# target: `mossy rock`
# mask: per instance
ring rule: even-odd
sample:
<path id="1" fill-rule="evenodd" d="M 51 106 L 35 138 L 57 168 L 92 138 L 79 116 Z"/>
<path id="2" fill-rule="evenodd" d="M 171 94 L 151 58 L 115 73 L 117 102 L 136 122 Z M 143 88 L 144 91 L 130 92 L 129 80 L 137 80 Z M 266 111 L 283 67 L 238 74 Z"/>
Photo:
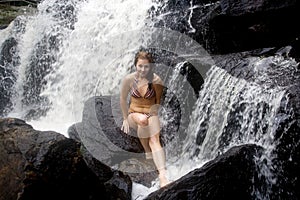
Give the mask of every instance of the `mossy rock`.
<path id="1" fill-rule="evenodd" d="M 4 28 L 8 26 L 17 16 L 22 15 L 29 14 L 35 12 L 36 8 L 32 6 L 17 6 L 6 4 L 0 4 L 0 28 Z"/>

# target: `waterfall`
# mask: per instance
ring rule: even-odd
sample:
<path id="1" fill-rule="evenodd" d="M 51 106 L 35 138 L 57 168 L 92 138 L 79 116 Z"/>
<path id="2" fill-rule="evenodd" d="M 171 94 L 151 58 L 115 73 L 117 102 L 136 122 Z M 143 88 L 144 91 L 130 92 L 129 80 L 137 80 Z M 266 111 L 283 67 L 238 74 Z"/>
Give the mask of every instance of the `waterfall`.
<path id="1" fill-rule="evenodd" d="M 131 48 L 139 48 L 137 38 L 129 38 L 129 32 L 140 28 L 145 24 L 144 20 L 150 5 L 151 1 L 140 4 L 135 1 L 90 1 L 82 5 L 77 16 L 78 20 L 75 25 L 74 29 L 67 39 L 64 40 L 59 59 L 55 64 L 54 70 L 47 78 L 47 86 L 41 95 L 47 97 L 52 104 L 52 108 L 44 119 L 38 121 L 52 121 L 55 123 L 66 123 L 62 133 L 66 134 L 66 129 L 73 123 L 81 120 L 82 109 L 84 101 L 90 97 L 96 95 L 104 95 L 117 93 L 118 91 L 121 79 L 129 69 L 131 65 L 130 55 L 133 53 Z M 137 12 L 128 13 L 133 7 Z M 128 38 L 118 38 L 123 36 Z M 125 45 L 121 39 L 127 43 Z M 41 127 L 44 127 L 44 122 Z"/>
<path id="2" fill-rule="evenodd" d="M 51 0 L 47 1 L 44 1 L 38 5 L 37 12 L 24 16 L 20 16 L 12 22 L 6 31 L 9 33 L 6 37 L 11 38 L 15 41 L 12 48 L 16 51 L 12 52 L 15 60 L 14 65 L 9 67 L 13 69 L 11 75 L 15 78 L 13 86 L 9 88 L 11 91 L 10 100 L 11 106 L 7 115 L 10 117 L 16 117 L 28 120 L 28 121 L 37 119 L 48 111 L 52 102 L 49 102 L 47 98 L 41 96 L 41 93 L 45 88 L 47 80 L 46 76 L 52 71 L 59 56 L 60 47 L 72 30 L 77 10 L 75 6 L 76 4 L 80 5 L 78 1 L 62 1 Z M 50 129 L 50 127 L 45 127 L 45 129 Z"/>
<path id="3" fill-rule="evenodd" d="M 132 68 L 132 56 L 142 43 L 138 35 L 138 30 L 145 26 L 149 8 L 155 4 L 150 1 L 146 1 L 142 4 L 136 1 L 83 1 L 77 0 L 65 2 L 52 0 L 39 3 L 37 14 L 25 18 L 21 20 L 25 30 L 16 37 L 18 42 L 17 49 L 20 64 L 16 67 L 16 80 L 12 89 L 14 93 L 11 99 L 14 108 L 6 116 L 24 118 L 38 130 L 54 130 L 67 136 L 67 128 L 74 123 L 80 121 L 84 102 L 90 97 L 96 95 L 109 95 L 118 93 L 120 81 L 125 74 Z M 40 114 L 35 111 L 41 110 Z"/>
<path id="4" fill-rule="evenodd" d="M 6 41 L 12 41 L 13 48 L 12 61 L 0 65 L 0 73 L 3 68 L 6 72 L 0 81 L 9 80 L 5 86 L 3 96 L 8 102 L 4 117 L 16 117 L 26 119 L 36 130 L 51 130 L 56 131 L 67 136 L 67 129 L 73 124 L 81 121 L 84 102 L 92 96 L 109 95 L 118 94 L 121 80 L 132 68 L 133 56 L 141 46 L 147 46 L 152 33 L 144 33 L 140 31 L 147 27 L 151 27 L 153 23 L 149 19 L 149 10 L 157 10 L 159 3 L 148 0 L 142 2 L 135 0 L 91 0 L 87 1 L 79 0 L 66 1 L 54 0 L 47 0 L 39 3 L 37 13 L 27 16 L 20 16 L 6 29 L 0 31 L 0 44 L 2 49 Z M 277 115 L 283 98 L 287 98 L 285 88 L 274 85 L 277 75 L 287 74 L 296 67 L 295 60 L 288 59 L 281 55 L 263 58 L 255 57 L 249 58 L 247 67 L 252 69 L 252 79 L 246 80 L 227 71 L 225 66 L 212 65 L 206 74 L 204 82 L 196 98 L 192 87 L 180 70 L 185 67 L 186 61 L 176 63 L 170 77 L 166 78 L 166 86 L 171 92 L 176 93 L 180 103 L 189 104 L 182 107 L 182 112 L 190 113 L 186 109 L 191 109 L 190 116 L 183 116 L 180 126 L 183 137 L 174 138 L 166 149 L 170 180 L 176 180 L 190 171 L 201 166 L 234 146 L 244 144 L 257 144 L 265 149 L 264 158 L 257 158 L 257 164 L 262 174 L 268 178 L 269 184 L 275 184 L 277 176 L 272 173 L 272 161 L 276 156 L 273 149 L 277 146 L 274 136 L 281 118 Z M 134 197 L 143 197 L 155 189 L 138 188 L 134 188 Z M 190 46 L 189 53 L 183 57 L 196 56 L 191 53 L 195 50 L 191 44 L 185 44 Z M 163 124 L 173 116 L 167 113 L 163 113 Z M 264 196 L 258 188 L 254 192 L 259 198 Z M 162 20 L 163 16 L 171 13 L 163 13 L 155 19 Z M 171 41 L 176 44 L 176 49 L 180 50 L 181 44 Z M 190 24 L 190 32 L 194 32 L 194 27 Z M 185 101 L 190 97 L 195 98 L 190 102 Z M 192 16 L 188 15 L 189 24 Z M 190 5 L 193 11 L 193 0 Z"/>
<path id="5" fill-rule="evenodd" d="M 255 144 L 264 148 L 264 153 L 262 157 L 256 158 L 256 163 L 261 176 L 266 178 L 266 189 L 258 188 L 253 188 L 253 194 L 256 199 L 269 199 L 272 185 L 277 185 L 276 165 L 272 162 L 278 157 L 275 152 L 278 144 L 278 140 L 275 135 L 280 126 L 286 119 L 285 115 L 280 113 L 282 109 L 286 109 L 288 100 L 286 88 L 280 81 L 284 79 L 284 72 L 294 75 L 297 70 L 297 62 L 290 58 L 286 58 L 281 55 L 277 55 L 264 58 L 258 58 L 252 57 L 248 58 L 247 66 L 243 69 L 247 74 L 247 68 L 252 69 L 252 80 L 247 80 L 234 76 L 224 69 L 227 65 L 221 67 L 216 65 L 212 66 L 208 73 L 192 112 L 189 125 L 186 131 L 188 135 L 182 145 L 181 152 L 177 157 L 177 162 L 170 164 L 172 178 L 176 179 L 196 168 L 200 167 L 207 162 L 222 154 L 232 147 L 244 144 Z"/>
<path id="6" fill-rule="evenodd" d="M 196 105 L 189 128 L 188 132 L 194 134 L 189 139 L 197 142 L 188 142 L 187 144 L 198 145 L 193 147 L 188 146 L 184 148 L 193 155 L 197 153 L 200 160 L 211 160 L 218 154 L 223 152 L 234 145 L 249 143 L 258 144 L 265 147 L 271 146 L 269 138 L 274 134 L 276 129 L 275 118 L 284 94 L 284 90 L 276 89 L 267 90 L 255 83 L 250 83 L 245 80 L 234 77 L 224 70 L 214 66 L 210 72 L 198 99 Z M 203 137 L 202 142 L 196 141 Z M 233 123 L 235 127 L 230 127 Z M 204 128 L 206 132 L 203 132 Z"/>

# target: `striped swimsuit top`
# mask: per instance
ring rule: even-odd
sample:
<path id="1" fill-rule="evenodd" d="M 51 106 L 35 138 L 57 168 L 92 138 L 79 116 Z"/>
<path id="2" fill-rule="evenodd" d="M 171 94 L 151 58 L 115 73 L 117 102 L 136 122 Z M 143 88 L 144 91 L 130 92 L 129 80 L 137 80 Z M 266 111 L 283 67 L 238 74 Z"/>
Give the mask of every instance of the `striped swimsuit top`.
<path id="1" fill-rule="evenodd" d="M 142 96 L 138 90 L 137 83 L 138 85 L 138 81 L 135 77 L 131 92 L 131 96 L 135 97 L 136 98 L 142 98 Z M 146 92 L 143 98 L 148 99 L 149 99 L 155 96 L 155 90 L 153 88 L 152 83 L 148 83 L 148 87 Z"/>

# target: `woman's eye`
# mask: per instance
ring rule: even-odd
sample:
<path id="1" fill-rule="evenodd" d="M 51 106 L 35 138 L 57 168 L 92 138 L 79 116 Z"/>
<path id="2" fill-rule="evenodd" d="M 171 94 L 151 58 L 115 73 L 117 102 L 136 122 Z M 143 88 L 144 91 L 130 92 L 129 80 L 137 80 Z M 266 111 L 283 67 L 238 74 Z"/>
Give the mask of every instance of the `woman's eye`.
<path id="1" fill-rule="evenodd" d="M 143 68 L 141 67 L 150 68 L 150 65 L 138 65 L 138 67 Z"/>

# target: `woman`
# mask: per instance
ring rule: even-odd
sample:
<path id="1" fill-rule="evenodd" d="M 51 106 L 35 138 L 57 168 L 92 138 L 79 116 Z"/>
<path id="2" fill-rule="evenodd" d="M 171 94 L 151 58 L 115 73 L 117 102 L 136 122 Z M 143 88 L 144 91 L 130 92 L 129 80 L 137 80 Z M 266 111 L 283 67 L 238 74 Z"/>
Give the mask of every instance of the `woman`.
<path id="1" fill-rule="evenodd" d="M 122 82 L 120 96 L 120 101 L 123 117 L 122 132 L 129 133 L 129 127 L 134 128 L 145 151 L 146 159 L 151 159 L 152 157 L 159 174 L 160 188 L 169 183 L 166 177 L 165 154 L 160 142 L 160 124 L 158 116 L 158 110 L 163 90 L 163 83 L 161 79 L 157 74 L 153 73 L 153 59 L 150 53 L 143 51 L 141 51 L 136 54 L 134 62 L 136 69 L 136 71 L 126 76 Z M 130 92 L 130 104 L 128 110 L 127 101 L 127 97 Z"/>

